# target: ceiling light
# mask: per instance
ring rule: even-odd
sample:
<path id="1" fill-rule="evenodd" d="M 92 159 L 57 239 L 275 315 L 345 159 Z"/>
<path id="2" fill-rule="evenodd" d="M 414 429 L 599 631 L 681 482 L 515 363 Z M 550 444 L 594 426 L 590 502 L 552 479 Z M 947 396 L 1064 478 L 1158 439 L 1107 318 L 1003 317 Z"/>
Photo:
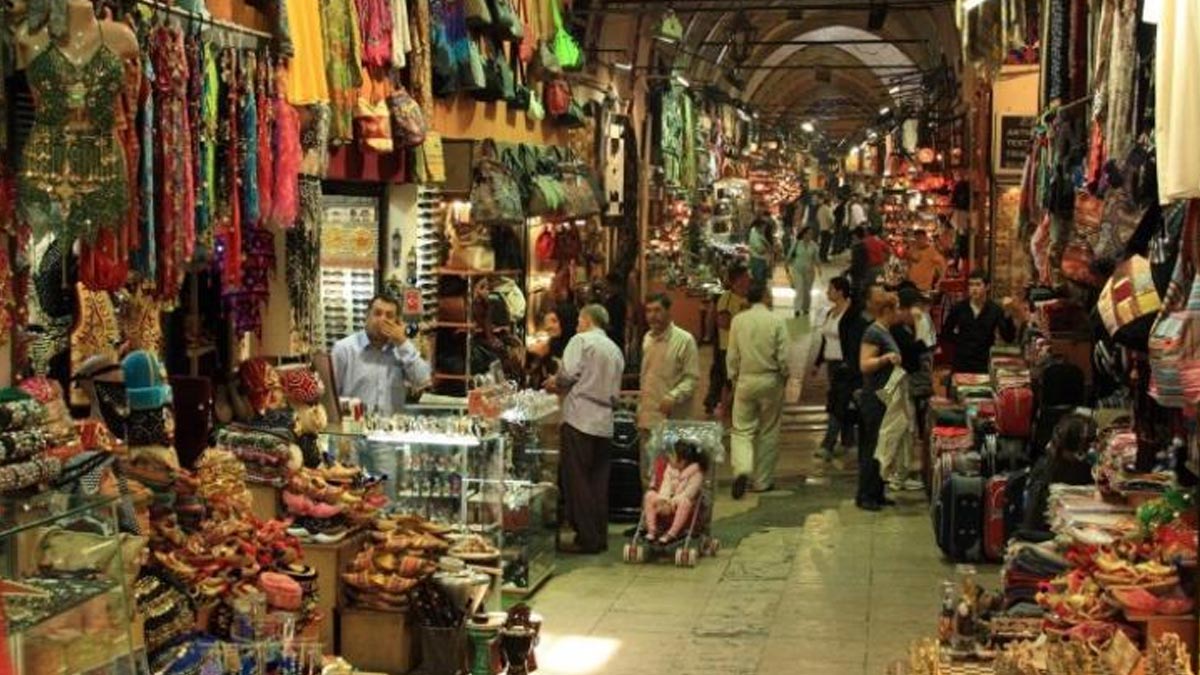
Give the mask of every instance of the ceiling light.
<path id="1" fill-rule="evenodd" d="M 675 81 L 682 86 L 686 88 L 690 86 L 690 82 L 680 75 L 675 75 Z"/>
<path id="2" fill-rule="evenodd" d="M 751 118 L 741 107 L 736 109 L 738 115 L 741 120 L 749 122 Z"/>
<path id="3" fill-rule="evenodd" d="M 889 90 L 889 94 L 895 95 L 895 94 L 899 93 L 900 89 L 901 89 L 899 85 L 893 85 Z"/>
<path id="4" fill-rule="evenodd" d="M 814 133 L 815 128 L 812 122 L 807 121 L 801 124 L 801 128 L 804 132 L 809 133 Z"/>
<path id="5" fill-rule="evenodd" d="M 634 68 L 633 63 L 621 62 L 616 63 L 612 64 L 614 69 L 626 72 L 632 72 Z"/>
<path id="6" fill-rule="evenodd" d="M 989 0 L 965 0 L 962 7 L 963 11 L 970 11 L 986 3 Z"/>
<path id="7" fill-rule="evenodd" d="M 887 106 L 883 106 L 879 111 L 880 116 L 888 115 L 891 111 L 890 107 Z"/>
<path id="8" fill-rule="evenodd" d="M 654 35 L 654 39 L 666 44 L 673 45 L 678 43 L 675 39 L 659 34 Z"/>

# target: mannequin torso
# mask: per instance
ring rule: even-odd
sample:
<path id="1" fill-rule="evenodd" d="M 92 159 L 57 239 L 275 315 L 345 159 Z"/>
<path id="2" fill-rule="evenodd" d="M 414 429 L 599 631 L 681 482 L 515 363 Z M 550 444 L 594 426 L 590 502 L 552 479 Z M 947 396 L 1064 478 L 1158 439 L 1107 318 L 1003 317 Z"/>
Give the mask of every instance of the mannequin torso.
<path id="1" fill-rule="evenodd" d="M 22 23 L 15 32 L 17 48 L 17 67 L 22 70 L 37 56 L 53 44 L 57 45 L 67 59 L 76 65 L 86 64 L 99 48 L 106 46 L 124 60 L 139 58 L 139 46 L 136 35 L 127 24 L 107 18 L 97 20 L 91 0 L 67 0 L 67 34 L 60 39 L 53 39 L 45 27 L 30 34 L 27 24 Z"/>

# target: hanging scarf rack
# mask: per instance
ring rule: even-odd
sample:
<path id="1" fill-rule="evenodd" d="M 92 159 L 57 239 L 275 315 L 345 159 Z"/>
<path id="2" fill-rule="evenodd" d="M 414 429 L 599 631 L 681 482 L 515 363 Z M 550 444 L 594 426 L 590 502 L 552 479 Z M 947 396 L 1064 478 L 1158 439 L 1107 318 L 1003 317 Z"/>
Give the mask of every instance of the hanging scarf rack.
<path id="1" fill-rule="evenodd" d="M 165 12 L 172 15 L 183 18 L 203 26 L 207 26 L 217 29 L 245 35 L 264 40 L 271 40 L 275 38 L 272 34 L 254 29 L 232 22 L 214 18 L 209 15 L 202 14 L 152 0 L 138 0 L 138 4 L 159 12 Z"/>

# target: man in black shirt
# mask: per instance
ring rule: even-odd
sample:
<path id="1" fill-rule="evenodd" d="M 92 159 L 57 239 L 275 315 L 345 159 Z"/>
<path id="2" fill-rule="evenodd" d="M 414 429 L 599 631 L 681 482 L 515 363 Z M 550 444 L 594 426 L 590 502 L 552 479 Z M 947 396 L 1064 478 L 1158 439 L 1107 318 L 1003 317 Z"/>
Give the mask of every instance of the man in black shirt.
<path id="1" fill-rule="evenodd" d="M 988 298 L 988 278 L 981 270 L 971 273 L 968 286 L 969 298 L 953 306 L 946 317 L 941 334 L 941 344 L 954 344 L 953 372 L 958 373 L 988 373 L 990 352 L 998 333 L 1005 341 L 1012 342 L 1016 337 L 1016 327 L 1006 311 Z M 1011 300 L 1006 298 L 1006 305 L 1011 304 Z"/>

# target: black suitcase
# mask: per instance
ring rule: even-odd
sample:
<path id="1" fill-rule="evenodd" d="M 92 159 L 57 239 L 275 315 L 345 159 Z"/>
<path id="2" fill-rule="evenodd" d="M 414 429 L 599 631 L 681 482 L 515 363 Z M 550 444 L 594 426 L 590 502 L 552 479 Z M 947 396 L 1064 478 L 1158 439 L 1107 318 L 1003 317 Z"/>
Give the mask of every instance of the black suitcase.
<path id="1" fill-rule="evenodd" d="M 983 546 L 984 478 L 977 475 L 969 476 L 955 473 L 946 482 L 933 507 L 933 519 L 938 546 L 949 559 L 958 562 L 973 562 L 983 560 Z"/>
<path id="2" fill-rule="evenodd" d="M 1024 517 L 1025 496 L 1030 470 L 1026 468 L 1018 471 L 1009 472 L 1006 487 L 1004 519 L 1007 533 L 1014 533 L 1021 529 Z"/>
<path id="3" fill-rule="evenodd" d="M 611 447 L 608 510 L 609 522 L 627 523 L 636 522 L 640 517 L 643 495 L 640 468 L 640 454 L 639 433 L 636 423 L 636 417 L 631 411 L 619 410 L 614 413 L 614 433 Z"/>

